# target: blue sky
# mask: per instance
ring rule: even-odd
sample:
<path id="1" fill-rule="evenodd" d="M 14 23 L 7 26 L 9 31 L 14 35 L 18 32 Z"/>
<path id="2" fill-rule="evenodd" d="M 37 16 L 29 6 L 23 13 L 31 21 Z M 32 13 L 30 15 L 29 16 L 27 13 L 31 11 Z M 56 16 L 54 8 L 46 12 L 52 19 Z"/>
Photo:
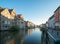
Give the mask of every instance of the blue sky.
<path id="1" fill-rule="evenodd" d="M 57 7 L 60 6 L 60 0 L 0 0 L 0 6 L 4 7 L 2 8 L 7 8 L 5 7 L 10 8 L 15 8 L 16 12 L 16 14 L 23 14 L 24 15 L 24 19 L 27 20 L 28 20 L 36 24 L 41 24 L 46 22 L 50 16 L 52 16 Z"/>

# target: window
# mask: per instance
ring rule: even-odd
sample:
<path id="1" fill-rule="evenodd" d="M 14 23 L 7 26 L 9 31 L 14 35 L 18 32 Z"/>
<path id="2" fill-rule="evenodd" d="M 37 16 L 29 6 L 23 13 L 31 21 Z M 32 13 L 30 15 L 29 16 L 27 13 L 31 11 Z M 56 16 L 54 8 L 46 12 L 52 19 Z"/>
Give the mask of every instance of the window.
<path id="1" fill-rule="evenodd" d="M 5 26 L 5 30 L 9 29 L 8 28 L 8 26 Z"/>
<path id="2" fill-rule="evenodd" d="M 7 26 L 4 27 L 7 28 Z"/>
<path id="3" fill-rule="evenodd" d="M 1 22 L 4 23 L 4 21 Z"/>
<path id="4" fill-rule="evenodd" d="M 60 15 L 60 10 L 59 13 Z"/>
<path id="5" fill-rule="evenodd" d="M 59 22 L 60 20 L 60 15 L 59 17 Z"/>
<path id="6" fill-rule="evenodd" d="M 5 24 L 7 24 L 7 21 L 5 21 Z"/>
<path id="7" fill-rule="evenodd" d="M 10 24 L 10 21 L 8 21 L 8 24 Z"/>
<path id="8" fill-rule="evenodd" d="M 2 23 L 7 24 L 7 21 L 2 21 Z"/>
<path id="9" fill-rule="evenodd" d="M 21 22 L 22 24 L 24 23 L 22 22 Z"/>
<path id="10" fill-rule="evenodd" d="M 1 13 L 0 16 L 1 18 Z"/>

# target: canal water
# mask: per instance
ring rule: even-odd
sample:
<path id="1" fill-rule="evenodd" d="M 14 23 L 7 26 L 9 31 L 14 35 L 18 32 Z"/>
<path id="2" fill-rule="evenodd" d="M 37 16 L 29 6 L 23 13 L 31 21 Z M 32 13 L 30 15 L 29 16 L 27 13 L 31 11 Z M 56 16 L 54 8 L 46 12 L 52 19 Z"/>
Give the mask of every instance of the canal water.
<path id="1" fill-rule="evenodd" d="M 22 29 L 19 31 L 14 31 L 16 32 L 12 31 L 14 32 L 6 31 L 1 31 L 0 34 L 0 43 L 3 44 L 41 44 L 41 35 L 42 33 L 39 28 L 34 28 L 36 29 L 32 29 L 22 30 Z"/>

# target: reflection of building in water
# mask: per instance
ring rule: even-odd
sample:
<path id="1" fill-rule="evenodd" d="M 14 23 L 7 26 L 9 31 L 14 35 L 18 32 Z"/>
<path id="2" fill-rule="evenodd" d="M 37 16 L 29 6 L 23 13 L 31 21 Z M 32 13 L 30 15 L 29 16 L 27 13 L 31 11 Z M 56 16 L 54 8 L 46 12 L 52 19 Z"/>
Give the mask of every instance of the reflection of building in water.
<path id="1" fill-rule="evenodd" d="M 15 32 L 15 34 L 13 34 L 9 32 L 8 31 L 3 33 L 2 31 L 2 35 L 0 35 L 1 36 L 0 43 L 3 44 L 20 44 L 21 43 L 22 44 L 24 39 L 23 36 L 24 38 L 24 34 L 23 29 L 21 33 L 20 32 L 18 33 Z"/>
<path id="2" fill-rule="evenodd" d="M 11 40 L 6 42 L 6 44 L 15 44 L 15 39 L 14 38 L 12 39 Z"/>
<path id="3" fill-rule="evenodd" d="M 24 39 L 21 39 L 20 44 L 23 44 Z"/>
<path id="4" fill-rule="evenodd" d="M 28 34 L 29 36 L 32 32 L 32 29 L 28 29 Z"/>

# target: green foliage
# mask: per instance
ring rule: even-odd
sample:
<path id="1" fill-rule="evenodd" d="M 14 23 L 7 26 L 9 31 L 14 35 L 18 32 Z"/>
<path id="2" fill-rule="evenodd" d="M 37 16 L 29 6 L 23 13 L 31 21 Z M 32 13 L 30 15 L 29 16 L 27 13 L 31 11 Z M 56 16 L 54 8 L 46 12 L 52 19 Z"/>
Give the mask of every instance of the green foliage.
<path id="1" fill-rule="evenodd" d="M 9 31 L 11 34 L 12 35 L 14 36 L 15 35 L 19 32 L 19 26 L 12 26 Z"/>
<path id="2" fill-rule="evenodd" d="M 16 31 L 19 30 L 19 26 L 13 26 L 9 29 L 12 31 Z"/>

